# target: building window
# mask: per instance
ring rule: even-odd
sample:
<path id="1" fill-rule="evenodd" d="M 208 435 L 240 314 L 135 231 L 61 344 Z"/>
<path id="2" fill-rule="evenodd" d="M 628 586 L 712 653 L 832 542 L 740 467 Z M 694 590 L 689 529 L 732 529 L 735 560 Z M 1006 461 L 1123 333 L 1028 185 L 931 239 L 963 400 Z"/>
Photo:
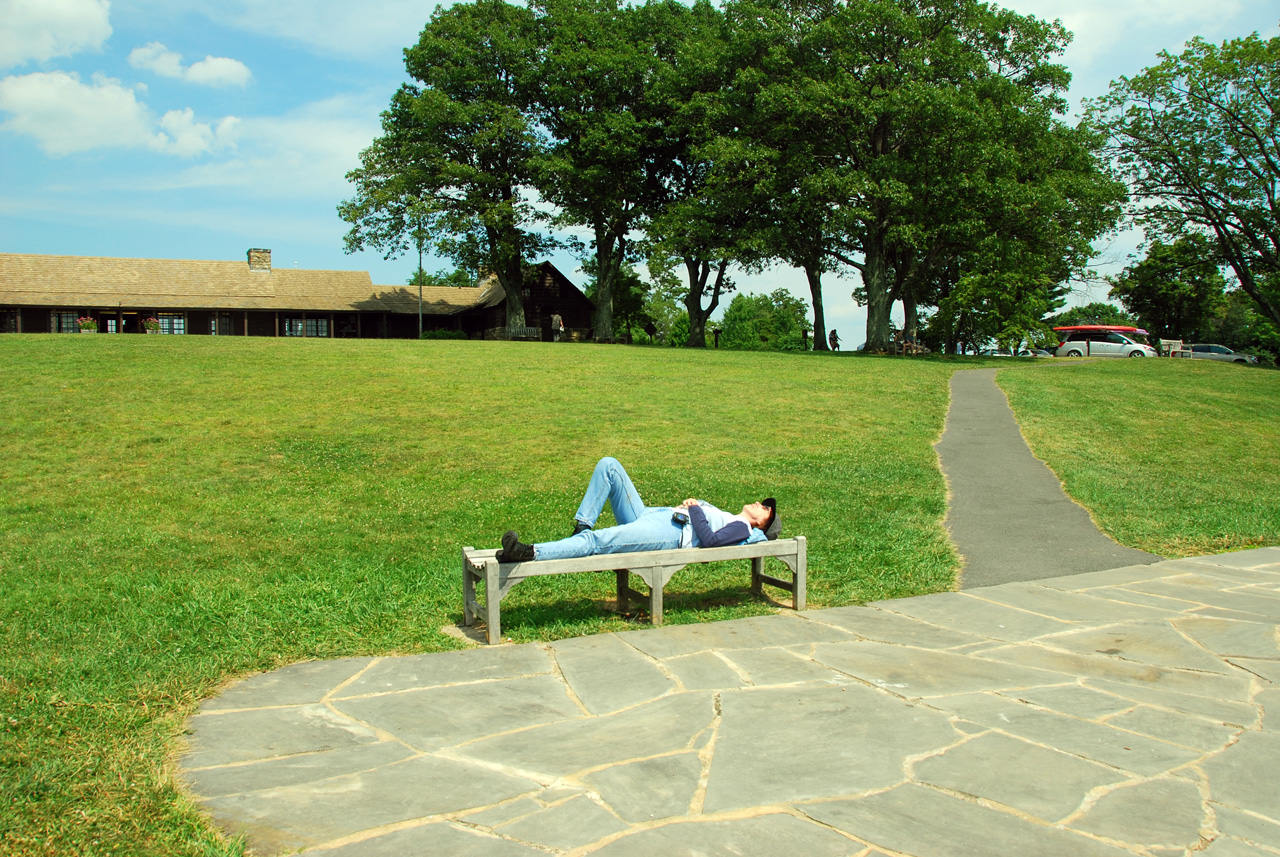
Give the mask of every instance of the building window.
<path id="1" fill-rule="evenodd" d="M 51 311 L 50 332 L 55 333 L 77 333 L 79 330 L 78 319 L 79 315 L 75 312 Z"/>
<path id="2" fill-rule="evenodd" d="M 329 337 L 329 324 L 327 318 L 304 318 L 288 317 L 283 320 L 284 336 L 311 337 Z"/>
<path id="3" fill-rule="evenodd" d="M 178 313 L 158 313 L 156 317 L 160 324 L 160 332 L 163 334 L 176 334 L 180 335 L 185 334 L 185 318 L 184 314 Z"/>
<path id="4" fill-rule="evenodd" d="M 210 320 L 210 333 L 213 335 L 233 335 L 233 322 L 232 317 L 228 312 L 214 315 Z"/>
<path id="5" fill-rule="evenodd" d="M 0 312 L 0 333 L 17 333 L 17 312 L 6 310 Z"/>
<path id="6" fill-rule="evenodd" d="M 118 328 L 117 319 L 113 318 L 108 318 L 106 321 L 106 332 L 113 334 L 118 332 Z"/>

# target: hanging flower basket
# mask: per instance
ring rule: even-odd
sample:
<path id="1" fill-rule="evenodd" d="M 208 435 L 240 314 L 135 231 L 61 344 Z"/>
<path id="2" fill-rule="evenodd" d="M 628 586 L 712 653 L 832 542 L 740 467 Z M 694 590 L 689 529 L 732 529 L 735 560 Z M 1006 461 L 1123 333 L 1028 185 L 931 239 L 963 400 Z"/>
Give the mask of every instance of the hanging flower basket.
<path id="1" fill-rule="evenodd" d="M 82 317 L 77 320 L 80 333 L 94 333 L 98 331 L 99 327 L 98 321 L 91 317 Z"/>
<path id="2" fill-rule="evenodd" d="M 143 328 L 146 333 L 160 333 L 160 324 L 157 318 L 153 317 L 145 318 L 141 323 Z"/>

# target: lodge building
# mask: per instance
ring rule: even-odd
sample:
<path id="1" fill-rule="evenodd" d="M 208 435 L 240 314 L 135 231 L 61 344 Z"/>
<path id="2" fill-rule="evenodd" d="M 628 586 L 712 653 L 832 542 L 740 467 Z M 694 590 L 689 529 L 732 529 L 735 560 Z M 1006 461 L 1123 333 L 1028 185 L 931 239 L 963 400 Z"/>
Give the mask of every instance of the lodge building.
<path id="1" fill-rule="evenodd" d="M 141 333 L 148 318 L 157 320 L 161 334 L 352 338 L 417 338 L 421 306 L 423 329 L 460 331 L 474 339 L 518 338 L 551 341 L 551 315 L 561 314 L 569 339 L 590 339 L 593 303 L 548 261 L 531 268 L 522 292 L 527 327 L 511 336 L 506 327 L 506 295 L 493 276 L 477 287 L 423 287 L 409 286 L 375 286 L 367 272 L 282 269 L 272 267 L 270 249 L 249 249 L 246 262 L 109 258 L 0 253 L 0 333 L 80 333 L 79 318 L 95 319 L 98 333 Z"/>

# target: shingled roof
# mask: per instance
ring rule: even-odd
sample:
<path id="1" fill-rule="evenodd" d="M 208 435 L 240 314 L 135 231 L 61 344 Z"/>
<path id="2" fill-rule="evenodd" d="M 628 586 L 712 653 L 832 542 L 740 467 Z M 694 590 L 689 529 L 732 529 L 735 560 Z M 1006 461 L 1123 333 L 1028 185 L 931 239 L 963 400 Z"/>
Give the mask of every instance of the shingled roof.
<path id="1" fill-rule="evenodd" d="M 193 260 L 133 259 L 0 253 L 0 305 L 66 307 L 86 309 L 125 307 L 177 309 L 268 310 L 418 313 L 418 287 L 373 285 L 368 272 L 283 269 L 269 268 L 253 270 L 244 262 Z M 483 286 L 470 288 L 423 287 L 423 313 L 448 316 L 474 307 L 491 307 L 501 302 L 504 294 L 494 279 Z"/>

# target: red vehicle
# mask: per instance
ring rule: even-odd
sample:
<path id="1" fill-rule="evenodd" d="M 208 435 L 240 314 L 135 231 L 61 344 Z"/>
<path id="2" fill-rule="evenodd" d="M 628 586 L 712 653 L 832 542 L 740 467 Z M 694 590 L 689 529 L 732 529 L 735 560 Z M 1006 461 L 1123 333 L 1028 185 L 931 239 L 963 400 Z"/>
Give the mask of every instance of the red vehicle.
<path id="1" fill-rule="evenodd" d="M 1052 328 L 1063 335 L 1056 352 L 1056 356 L 1069 356 L 1074 357 L 1090 356 L 1141 357 L 1159 355 L 1145 340 L 1148 331 L 1131 326 L 1117 325 L 1072 325 Z"/>

